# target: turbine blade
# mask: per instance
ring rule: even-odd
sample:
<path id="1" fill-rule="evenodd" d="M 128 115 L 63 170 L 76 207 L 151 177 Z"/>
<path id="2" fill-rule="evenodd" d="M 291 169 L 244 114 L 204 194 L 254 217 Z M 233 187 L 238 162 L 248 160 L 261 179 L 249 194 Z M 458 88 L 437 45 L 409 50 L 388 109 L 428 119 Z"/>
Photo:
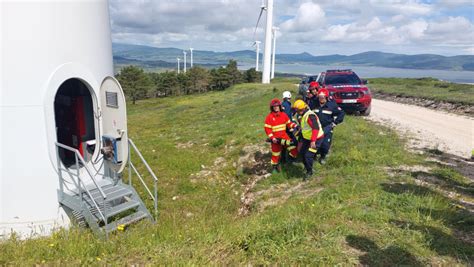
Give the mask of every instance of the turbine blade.
<path id="1" fill-rule="evenodd" d="M 256 35 L 257 27 L 258 29 L 259 22 L 262 16 L 264 10 L 263 6 L 260 11 L 260 12 L 256 25 L 254 32 L 254 36 Z M 254 39 L 256 39 L 255 37 Z"/>

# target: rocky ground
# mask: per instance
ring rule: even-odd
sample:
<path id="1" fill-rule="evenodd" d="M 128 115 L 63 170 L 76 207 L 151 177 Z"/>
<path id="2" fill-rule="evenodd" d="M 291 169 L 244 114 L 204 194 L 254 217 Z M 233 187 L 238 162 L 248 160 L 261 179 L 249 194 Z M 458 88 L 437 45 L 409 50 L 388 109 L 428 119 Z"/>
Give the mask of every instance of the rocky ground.
<path id="1" fill-rule="evenodd" d="M 404 96 L 377 92 L 374 92 L 373 95 L 374 98 L 384 100 L 406 104 L 414 105 L 424 107 L 435 110 L 439 110 L 466 116 L 474 117 L 474 106 L 470 105 L 465 105 L 458 103 L 452 103 L 443 101 L 439 101 L 427 99 Z"/>

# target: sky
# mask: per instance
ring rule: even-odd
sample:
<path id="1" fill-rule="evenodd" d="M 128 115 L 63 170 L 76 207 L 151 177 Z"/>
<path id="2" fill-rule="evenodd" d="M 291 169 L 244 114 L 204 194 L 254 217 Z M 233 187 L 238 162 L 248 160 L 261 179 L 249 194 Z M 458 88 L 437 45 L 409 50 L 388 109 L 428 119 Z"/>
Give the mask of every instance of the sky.
<path id="1" fill-rule="evenodd" d="M 277 53 L 297 53 L 308 52 L 314 55 L 342 54 L 349 55 L 369 51 L 378 51 L 395 53 L 410 54 L 474 55 L 474 0 L 274 0 L 274 25 L 279 28 L 277 35 Z M 263 42 L 264 36 L 265 15 L 261 19 L 255 35 L 255 26 L 260 12 L 261 0 L 109 0 L 113 42 L 164 47 L 174 47 L 184 49 L 191 47 L 197 50 L 222 51 L 252 50 L 252 43 L 257 39 Z"/>

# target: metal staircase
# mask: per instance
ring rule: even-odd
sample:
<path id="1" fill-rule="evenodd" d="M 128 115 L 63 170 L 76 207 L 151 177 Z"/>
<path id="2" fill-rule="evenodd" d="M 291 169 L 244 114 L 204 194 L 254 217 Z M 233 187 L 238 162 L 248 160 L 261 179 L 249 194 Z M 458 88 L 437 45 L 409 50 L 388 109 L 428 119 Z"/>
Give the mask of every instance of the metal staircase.
<path id="1" fill-rule="evenodd" d="M 59 202 L 73 222 L 82 227 L 89 227 L 98 235 L 107 237 L 109 233 L 118 230 L 123 230 L 129 225 L 144 219 L 148 219 L 154 222 L 157 218 L 157 178 L 131 139 L 129 139 L 129 154 L 128 161 L 129 179 L 127 184 L 122 181 L 121 176 L 104 166 L 103 167 L 104 172 L 100 174 L 100 168 L 94 175 L 90 168 L 86 163 L 77 149 L 56 142 L 57 152 L 57 158 L 58 174 L 60 182 L 58 193 Z M 132 184 L 132 172 L 136 174 L 147 193 L 154 204 L 154 218 L 150 213 Z M 154 187 L 154 193 L 151 192 L 144 179 L 133 164 L 131 160 L 130 148 L 132 148 L 139 157 L 151 176 Z M 67 168 L 60 159 L 59 152 L 62 149 L 75 153 L 75 163 Z M 85 183 L 80 171 L 86 176 L 90 177 L 90 182 Z M 96 180 L 99 175 L 102 179 Z"/>

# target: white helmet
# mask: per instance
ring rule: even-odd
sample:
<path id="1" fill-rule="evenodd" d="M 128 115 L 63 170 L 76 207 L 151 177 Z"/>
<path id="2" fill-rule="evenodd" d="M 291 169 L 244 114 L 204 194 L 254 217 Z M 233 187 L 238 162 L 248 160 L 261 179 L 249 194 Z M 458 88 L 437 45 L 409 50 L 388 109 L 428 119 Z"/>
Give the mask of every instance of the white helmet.
<path id="1" fill-rule="evenodd" d="M 283 98 L 286 98 L 290 99 L 292 95 L 291 96 L 291 92 L 287 91 L 284 91 L 283 94 Z"/>

